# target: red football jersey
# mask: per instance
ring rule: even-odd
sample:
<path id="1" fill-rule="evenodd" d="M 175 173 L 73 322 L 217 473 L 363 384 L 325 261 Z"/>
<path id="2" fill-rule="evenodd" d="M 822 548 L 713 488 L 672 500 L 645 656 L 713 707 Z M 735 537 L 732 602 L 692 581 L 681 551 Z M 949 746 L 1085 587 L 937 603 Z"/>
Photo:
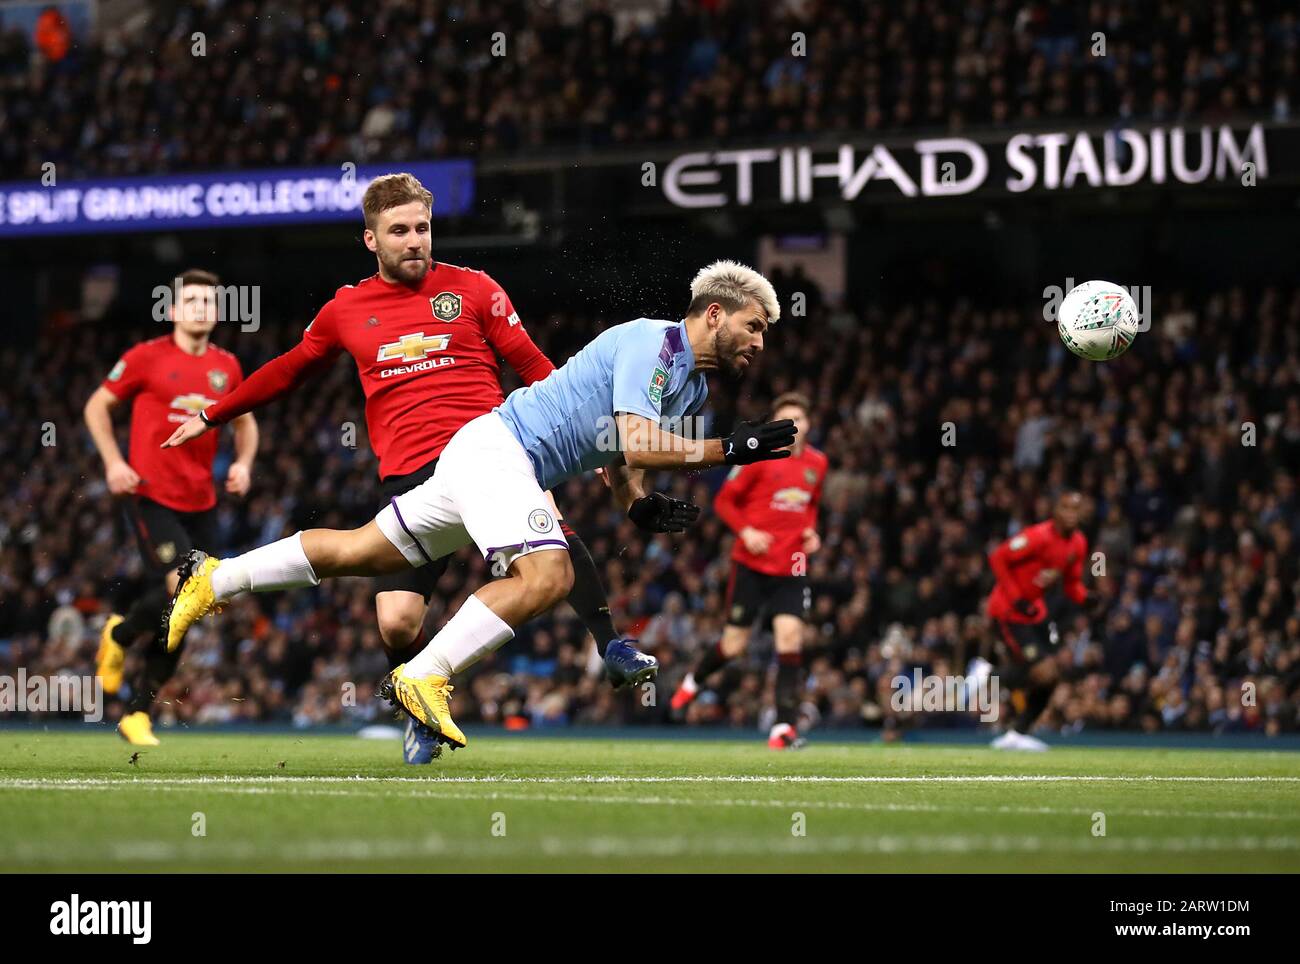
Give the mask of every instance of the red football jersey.
<path id="1" fill-rule="evenodd" d="M 242 371 L 236 356 L 210 343 L 201 355 L 191 355 L 180 348 L 170 334 L 138 344 L 126 352 L 109 373 L 102 386 L 122 401 L 132 401 L 128 462 L 142 479 L 136 493 L 170 508 L 185 512 L 203 511 L 216 504 L 212 465 L 219 443 L 218 433 L 210 432 L 182 447 L 164 450 L 159 447 L 181 424 L 228 395 L 242 381 Z"/>
<path id="2" fill-rule="evenodd" d="M 714 498 L 714 508 L 720 518 L 738 534 L 746 526 L 771 533 L 773 542 L 763 555 L 750 554 L 740 538 L 735 539 L 731 559 L 759 572 L 774 575 L 791 575 L 800 559 L 803 531 L 816 527 L 818 509 L 828 464 L 826 455 L 806 444 L 801 453 L 782 460 L 764 461 L 734 468 Z"/>
<path id="3" fill-rule="evenodd" d="M 1081 581 L 1083 564 L 1088 551 L 1086 537 L 1077 528 L 1069 537 L 1059 534 L 1052 519 L 1028 527 L 1012 538 L 999 545 L 988 557 L 997 581 L 987 601 L 988 614 L 991 618 L 1017 623 L 1036 623 L 1046 618 L 1046 607 L 1042 600 L 1045 590 L 1035 582 L 1043 570 L 1055 570 L 1060 576 L 1065 595 L 1080 606 L 1087 599 L 1087 591 Z M 1026 616 L 1015 610 L 1014 603 L 1021 598 L 1030 601 L 1033 607 L 1031 615 Z"/>
<path id="4" fill-rule="evenodd" d="M 376 274 L 356 285 L 340 288 L 307 328 L 299 345 L 253 372 L 240 390 L 206 412 L 212 422 L 226 421 L 280 395 L 346 351 L 355 359 L 366 400 L 366 415 L 371 445 L 378 458 L 380 477 L 404 475 L 423 466 L 439 455 L 459 427 L 503 402 L 497 353 L 507 360 L 527 384 L 544 377 L 555 368 L 530 339 L 505 291 L 487 273 L 435 261 L 418 289 L 386 281 Z"/>

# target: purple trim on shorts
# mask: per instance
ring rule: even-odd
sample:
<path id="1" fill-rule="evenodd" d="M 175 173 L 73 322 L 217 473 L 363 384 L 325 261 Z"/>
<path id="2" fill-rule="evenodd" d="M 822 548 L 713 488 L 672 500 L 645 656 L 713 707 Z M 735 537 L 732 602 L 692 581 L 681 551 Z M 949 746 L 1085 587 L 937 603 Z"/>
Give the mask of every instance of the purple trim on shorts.
<path id="1" fill-rule="evenodd" d="M 406 533 L 414 542 L 421 555 L 427 563 L 432 564 L 434 560 L 430 557 L 418 539 L 411 531 L 404 521 L 395 497 L 390 500 L 399 524 Z"/>
<path id="2" fill-rule="evenodd" d="M 493 547 L 486 551 L 484 560 L 490 562 L 495 554 L 503 550 L 526 546 L 531 549 L 546 545 L 551 545 L 568 548 L 568 543 L 561 540 L 525 540 L 519 543 L 509 544 L 498 547 Z"/>

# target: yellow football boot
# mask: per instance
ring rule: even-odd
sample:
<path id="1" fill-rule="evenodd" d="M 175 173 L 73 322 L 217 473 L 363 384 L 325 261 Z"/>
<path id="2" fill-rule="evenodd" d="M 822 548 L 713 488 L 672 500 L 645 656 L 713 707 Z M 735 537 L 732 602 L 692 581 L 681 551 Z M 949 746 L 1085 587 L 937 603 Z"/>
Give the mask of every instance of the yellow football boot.
<path id="1" fill-rule="evenodd" d="M 394 705 L 403 709 L 418 721 L 430 727 L 441 741 L 451 746 L 453 750 L 466 746 L 466 737 L 452 719 L 449 710 L 449 697 L 455 687 L 449 686 L 447 677 L 433 676 L 421 679 L 409 677 L 404 674 L 406 664 L 402 664 L 390 673 L 380 685 L 379 695 Z"/>
<path id="2" fill-rule="evenodd" d="M 167 652 L 174 652 L 179 646 L 189 628 L 202 617 L 213 612 L 220 612 L 223 607 L 217 603 L 211 580 L 212 572 L 220 565 L 220 561 L 199 550 L 191 550 L 179 569 L 180 580 L 165 618 L 167 633 Z"/>
<path id="3" fill-rule="evenodd" d="M 147 713 L 142 711 L 126 714 L 120 721 L 118 727 L 119 734 L 130 744 L 138 746 L 158 746 L 161 742 L 153 735 L 151 721 Z"/>
<path id="4" fill-rule="evenodd" d="M 113 639 L 112 634 L 115 627 L 124 621 L 124 617 L 117 614 L 110 614 L 101 632 L 100 643 L 96 656 L 96 676 L 101 679 L 104 691 L 108 695 L 116 694 L 121 687 L 123 679 L 123 669 L 125 654 L 124 648 Z"/>

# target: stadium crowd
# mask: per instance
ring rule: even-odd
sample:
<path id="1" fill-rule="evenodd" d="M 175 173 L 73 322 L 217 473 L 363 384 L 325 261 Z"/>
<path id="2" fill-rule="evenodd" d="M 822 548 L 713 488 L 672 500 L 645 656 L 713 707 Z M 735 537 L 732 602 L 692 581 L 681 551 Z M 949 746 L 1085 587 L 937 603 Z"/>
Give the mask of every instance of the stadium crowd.
<path id="1" fill-rule="evenodd" d="M 46 45 L 13 29 L 0 37 L 0 178 L 37 178 L 51 161 L 64 176 L 151 174 L 168 171 L 354 162 L 678 142 L 705 137 L 726 142 L 788 136 L 1051 123 L 1292 118 L 1300 93 L 1300 14 L 1283 0 L 1123 3 L 1092 0 L 789 0 L 766 4 L 716 0 L 648 0 L 642 3 L 513 3 L 472 0 L 285 0 L 275 4 L 153 1 L 146 20 Z"/>
<path id="2" fill-rule="evenodd" d="M 739 387 L 715 379 L 709 413 L 717 428 L 761 415 L 775 394 L 798 389 L 814 400 L 812 440 L 830 459 L 820 524 L 824 548 L 808 562 L 813 591 L 802 713 L 808 725 L 826 728 L 976 726 L 975 715 L 919 713 L 899 708 L 894 681 L 913 672 L 960 674 L 991 636 L 980 606 L 991 584 L 985 556 L 998 541 L 1049 515 L 1053 494 L 1072 486 L 1088 497 L 1084 529 L 1095 552 L 1084 578 L 1109 601 L 1101 620 L 1063 608 L 1060 659 L 1069 670 L 1038 726 L 1049 731 L 1114 729 L 1289 732 L 1300 728 L 1300 503 L 1300 288 L 1156 297 L 1150 329 L 1123 358 L 1103 364 L 1082 363 L 1064 350 L 1041 304 L 993 305 L 920 299 L 848 309 L 813 296 L 807 317 L 784 317 Z M 98 626 L 113 606 L 126 603 L 143 578 L 136 549 L 80 420 L 80 407 L 125 347 L 158 331 L 88 327 L 41 338 L 33 357 L 15 346 L 0 353 L 0 417 L 6 426 L 0 480 L 9 497 L 0 509 L 0 674 L 92 673 Z M 641 639 L 663 664 L 656 704 L 608 689 L 580 624 L 566 606 L 535 623 L 458 682 L 456 718 L 523 727 L 672 722 L 666 694 L 721 631 L 731 534 L 710 511 L 682 537 L 644 535 L 616 511 L 598 477 L 572 479 L 555 496 L 602 566 L 617 626 Z M 245 598 L 191 631 L 180 671 L 161 696 L 161 724 L 275 720 L 296 725 L 391 720 L 372 692 L 386 670 L 367 581 L 348 578 L 311 590 Z M 220 550 L 245 549 L 306 527 L 359 525 L 379 506 L 378 484 L 351 362 L 341 362 L 317 383 L 259 411 L 263 442 L 246 502 L 220 495 Z M 770 637 L 710 681 L 679 723 L 765 727 L 771 708 Z M 538 344 L 559 363 L 612 319 L 560 315 L 525 317 Z M 246 333 L 219 326 L 213 341 L 238 352 L 248 371 L 294 343 L 302 326 L 285 324 Z M 465 549 L 440 584 L 431 620 L 439 625 L 488 574 L 477 554 Z M 717 471 L 661 478 L 661 488 L 707 506 L 723 475 Z M 783 305 L 803 281 L 773 273 Z"/>

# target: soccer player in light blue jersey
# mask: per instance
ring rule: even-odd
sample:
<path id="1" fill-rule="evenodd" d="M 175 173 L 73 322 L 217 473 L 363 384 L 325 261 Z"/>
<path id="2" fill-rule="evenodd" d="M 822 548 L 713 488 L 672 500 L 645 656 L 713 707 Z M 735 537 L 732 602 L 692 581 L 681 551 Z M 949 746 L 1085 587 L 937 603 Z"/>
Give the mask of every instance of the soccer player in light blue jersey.
<path id="1" fill-rule="evenodd" d="M 702 407 L 707 395 L 705 371 L 716 370 L 739 377 L 763 348 L 764 334 L 780 314 L 773 286 L 759 273 L 735 262 L 720 261 L 701 270 L 691 284 L 691 300 L 682 322 L 640 319 L 607 329 L 547 378 L 513 392 L 500 407 L 465 424 L 447 444 L 433 478 L 397 497 L 366 526 L 351 531 L 312 529 L 223 561 L 194 550 L 180 568 L 181 583 L 166 615 L 169 647 L 198 619 L 240 593 L 274 591 L 319 584 L 321 578 L 383 574 L 429 563 L 473 541 L 501 578 L 478 589 L 420 653 L 388 675 L 380 691 L 456 749 L 467 742 L 448 711 L 451 677 L 514 637 L 514 628 L 549 609 L 566 596 L 574 578 L 565 539 L 544 492 L 581 472 L 604 467 L 615 499 L 638 527 L 655 532 L 681 532 L 698 518 L 699 507 L 645 490 L 646 471 L 693 470 L 789 457 L 796 430 L 790 419 L 757 425 L 742 422 L 728 438 L 700 439 L 676 429 Z M 658 662 L 618 639 L 606 647 L 606 670 L 615 686 L 641 684 L 657 675 Z"/>

